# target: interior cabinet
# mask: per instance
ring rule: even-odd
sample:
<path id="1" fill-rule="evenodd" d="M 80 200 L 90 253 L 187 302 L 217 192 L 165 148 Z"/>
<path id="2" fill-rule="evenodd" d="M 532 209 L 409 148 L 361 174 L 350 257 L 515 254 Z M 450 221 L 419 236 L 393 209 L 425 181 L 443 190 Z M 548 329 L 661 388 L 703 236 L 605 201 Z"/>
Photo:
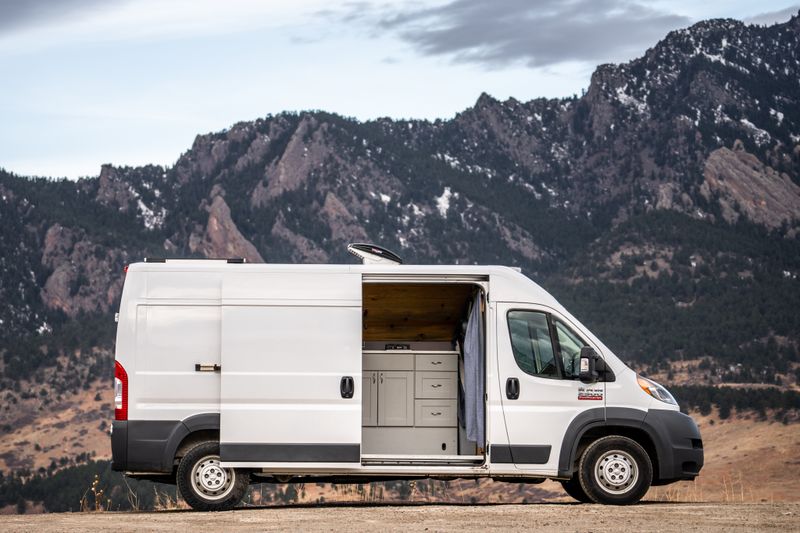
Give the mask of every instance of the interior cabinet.
<path id="1" fill-rule="evenodd" d="M 378 420 L 378 372 L 372 371 L 362 373 L 362 426 L 377 426 Z"/>
<path id="2" fill-rule="evenodd" d="M 362 376 L 362 426 L 368 427 L 379 426 L 392 426 L 401 427 L 414 425 L 414 371 L 365 371 Z"/>
<path id="3" fill-rule="evenodd" d="M 413 351 L 397 352 L 365 351 L 363 360 L 362 389 L 362 452 L 366 454 L 430 455 L 458 454 L 457 433 L 458 356 L 456 352 L 421 352 Z"/>
<path id="4" fill-rule="evenodd" d="M 414 371 L 383 371 L 378 373 L 378 426 L 414 426 Z"/>

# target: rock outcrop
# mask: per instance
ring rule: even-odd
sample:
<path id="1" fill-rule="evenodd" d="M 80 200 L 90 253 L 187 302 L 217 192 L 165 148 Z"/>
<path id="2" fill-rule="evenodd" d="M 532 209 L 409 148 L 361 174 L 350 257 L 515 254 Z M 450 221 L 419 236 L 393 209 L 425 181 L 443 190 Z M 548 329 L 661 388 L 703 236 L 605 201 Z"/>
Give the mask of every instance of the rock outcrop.
<path id="1" fill-rule="evenodd" d="M 736 222 L 742 215 L 754 222 L 770 228 L 778 228 L 785 223 L 790 223 L 800 220 L 800 186 L 793 182 L 788 175 L 778 172 L 762 163 L 753 155 L 741 149 L 734 151 L 727 148 L 721 148 L 711 153 L 705 163 L 704 181 L 701 192 L 708 200 L 714 195 L 718 196 L 723 216 L 728 223 Z"/>
<path id="2" fill-rule="evenodd" d="M 124 180 L 117 169 L 110 165 L 102 165 L 98 181 L 97 201 L 101 204 L 114 207 L 123 212 L 127 212 L 134 197 L 133 193 L 129 186 Z"/>
<path id="3" fill-rule="evenodd" d="M 208 212 L 208 220 L 204 232 L 200 234 L 195 233 L 190 237 L 189 247 L 193 253 L 200 253 L 209 258 L 244 258 L 247 262 L 260 263 L 265 261 L 252 243 L 243 236 L 232 219 L 230 210 L 221 193 L 219 193 L 213 196 L 210 204 L 206 208 Z"/>
<path id="4" fill-rule="evenodd" d="M 42 264 L 52 270 L 41 290 L 41 297 L 47 308 L 60 310 L 73 317 L 80 313 L 108 312 L 120 296 L 124 279 L 122 270 L 126 256 L 122 251 L 105 248 L 90 241 L 83 231 L 63 227 L 59 224 L 55 224 L 46 231 L 42 256 Z"/>

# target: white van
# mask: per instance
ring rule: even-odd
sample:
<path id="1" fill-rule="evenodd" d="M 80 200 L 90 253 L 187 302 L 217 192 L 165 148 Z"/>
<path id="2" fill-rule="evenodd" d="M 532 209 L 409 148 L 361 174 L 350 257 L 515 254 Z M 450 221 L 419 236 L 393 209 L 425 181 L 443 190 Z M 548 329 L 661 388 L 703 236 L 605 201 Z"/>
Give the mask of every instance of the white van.
<path id="1" fill-rule="evenodd" d="M 360 265 L 305 265 L 245 264 L 240 260 L 155 260 L 128 266 L 118 319 L 115 372 L 115 418 L 112 429 L 113 469 L 138 477 L 177 484 L 182 497 L 196 510 L 224 510 L 238 505 L 250 482 L 356 482 L 424 478 L 490 478 L 501 481 L 537 483 L 549 478 L 561 481 L 567 493 L 583 503 L 626 504 L 638 502 L 651 486 L 696 478 L 703 464 L 702 440 L 694 421 L 680 412 L 668 390 L 630 370 L 596 337 L 537 284 L 510 267 L 404 265 L 390 252 L 367 244 L 349 247 L 365 261 Z"/>

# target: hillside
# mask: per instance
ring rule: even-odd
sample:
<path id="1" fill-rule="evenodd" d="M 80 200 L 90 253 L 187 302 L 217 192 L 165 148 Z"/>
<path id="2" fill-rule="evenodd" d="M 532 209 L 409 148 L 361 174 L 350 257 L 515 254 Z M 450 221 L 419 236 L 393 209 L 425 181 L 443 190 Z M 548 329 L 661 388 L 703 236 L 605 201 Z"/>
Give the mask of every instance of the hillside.
<path id="1" fill-rule="evenodd" d="M 499 101 L 486 94 L 453 119 L 432 121 L 383 119 L 363 122 L 325 112 L 285 113 L 236 124 L 226 130 L 199 136 L 173 167 L 102 167 L 99 176 L 75 181 L 22 177 L 0 170 L 0 422 L 0 469 L 11 471 L 98 453 L 109 405 L 93 399 L 102 387 L 110 387 L 113 359 L 114 312 L 118 304 L 125 264 L 148 256 L 243 257 L 252 262 L 350 262 L 344 246 L 351 241 L 372 241 L 396 250 L 409 263 L 497 263 L 517 266 L 553 293 L 622 358 L 642 371 L 696 386 L 735 383 L 800 390 L 800 114 L 800 15 L 783 24 L 751 27 L 735 20 L 710 20 L 669 34 L 641 57 L 625 64 L 598 66 L 584 95 L 567 98 Z M 58 443 L 57 430 L 80 415 L 85 438 Z M 47 448 L 46 459 L 33 460 L 24 448 L 34 443 Z M 14 441 L 29 428 L 37 428 L 25 446 Z"/>

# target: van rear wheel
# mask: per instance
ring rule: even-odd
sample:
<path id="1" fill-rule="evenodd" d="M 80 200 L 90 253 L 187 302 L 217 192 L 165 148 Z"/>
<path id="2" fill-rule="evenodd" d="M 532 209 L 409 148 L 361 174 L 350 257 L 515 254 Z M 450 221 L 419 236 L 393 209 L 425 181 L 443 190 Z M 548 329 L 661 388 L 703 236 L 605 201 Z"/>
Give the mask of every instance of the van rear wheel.
<path id="1" fill-rule="evenodd" d="M 250 480 L 248 472 L 240 469 L 226 468 L 220 467 L 219 442 L 203 442 L 189 450 L 179 463 L 177 474 L 177 486 L 182 497 L 192 509 L 200 511 L 222 511 L 231 509 L 240 503 L 248 488 Z"/>
<path id="2" fill-rule="evenodd" d="M 653 473 L 651 460 L 642 446 L 632 439 L 621 436 L 608 436 L 599 439 L 590 444 L 581 456 L 578 469 L 578 479 L 581 487 L 587 496 L 596 503 L 618 505 L 626 505 L 638 503 L 650 489 Z"/>

